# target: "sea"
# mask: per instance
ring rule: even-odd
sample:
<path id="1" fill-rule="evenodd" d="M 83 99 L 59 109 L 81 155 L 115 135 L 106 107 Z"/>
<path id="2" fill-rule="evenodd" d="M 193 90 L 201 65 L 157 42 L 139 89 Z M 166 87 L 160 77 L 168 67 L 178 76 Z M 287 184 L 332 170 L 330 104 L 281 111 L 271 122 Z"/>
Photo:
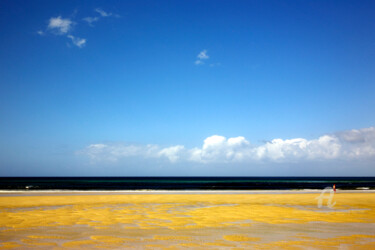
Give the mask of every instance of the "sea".
<path id="1" fill-rule="evenodd" d="M 323 189 L 335 185 L 337 189 L 348 190 L 375 190 L 375 177 L 0 177 L 0 191 L 41 191 L 54 190 L 77 191 L 108 191 L 155 190 L 159 191 L 166 190 L 193 190 L 290 190 L 296 190 Z"/>

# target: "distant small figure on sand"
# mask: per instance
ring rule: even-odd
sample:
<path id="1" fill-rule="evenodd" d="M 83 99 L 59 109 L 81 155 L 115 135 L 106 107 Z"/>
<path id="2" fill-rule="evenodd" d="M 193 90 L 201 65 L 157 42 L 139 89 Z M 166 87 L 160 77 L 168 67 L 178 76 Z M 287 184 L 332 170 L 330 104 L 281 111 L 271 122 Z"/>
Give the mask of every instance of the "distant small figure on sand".
<path id="1" fill-rule="evenodd" d="M 336 185 L 334 183 L 333 186 L 334 193 L 336 193 Z"/>

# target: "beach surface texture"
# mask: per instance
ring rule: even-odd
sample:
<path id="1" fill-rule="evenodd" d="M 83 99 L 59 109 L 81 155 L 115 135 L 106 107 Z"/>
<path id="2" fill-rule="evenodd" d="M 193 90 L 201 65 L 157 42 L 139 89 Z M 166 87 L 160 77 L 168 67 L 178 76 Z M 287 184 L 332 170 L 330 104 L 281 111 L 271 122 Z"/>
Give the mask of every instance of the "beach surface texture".
<path id="1" fill-rule="evenodd" d="M 61 193 L 57 192 L 17 193 L 4 193 L 0 195 L 0 249 L 88 249 L 97 248 L 120 249 L 128 248 L 133 249 L 293 249 L 375 249 L 375 192 L 350 192 L 338 190 L 336 194 L 315 192 L 255 192 L 251 193 L 231 192 L 182 192 L 178 193 L 168 192 L 141 192 L 105 193 L 95 192 Z"/>

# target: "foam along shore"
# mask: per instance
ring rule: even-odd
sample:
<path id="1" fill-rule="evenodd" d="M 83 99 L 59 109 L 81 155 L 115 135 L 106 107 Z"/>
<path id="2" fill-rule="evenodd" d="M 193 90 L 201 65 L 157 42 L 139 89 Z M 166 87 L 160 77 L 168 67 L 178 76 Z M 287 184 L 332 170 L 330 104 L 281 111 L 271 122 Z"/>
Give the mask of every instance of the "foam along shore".
<path id="1" fill-rule="evenodd" d="M 304 194 L 313 193 L 318 194 L 322 192 L 322 189 L 297 189 L 295 190 L 0 190 L 0 196 L 30 196 L 41 195 L 39 196 L 48 195 L 114 195 L 118 195 L 125 194 L 123 195 L 144 194 Z M 344 190 L 336 189 L 337 193 L 375 193 L 375 189 L 370 189 L 365 187 L 363 188 L 358 188 L 355 190 Z"/>
<path id="2" fill-rule="evenodd" d="M 222 193 L 201 191 L 177 193 L 155 191 L 142 193 L 132 192 L 65 192 L 55 193 L 47 192 L 19 193 L 15 196 L 0 195 L 0 248 L 30 248 L 42 246 L 70 248 L 92 248 L 97 247 L 120 248 L 132 247 L 143 248 L 179 248 L 186 247 L 223 248 L 228 247 L 281 248 L 293 246 L 321 248 L 334 247 L 351 247 L 368 249 L 375 246 L 375 193 L 364 191 L 339 191 L 331 197 L 330 191 L 324 194 L 322 206 L 318 207 L 320 193 L 315 191 L 257 191 L 253 193 L 226 191 Z"/>

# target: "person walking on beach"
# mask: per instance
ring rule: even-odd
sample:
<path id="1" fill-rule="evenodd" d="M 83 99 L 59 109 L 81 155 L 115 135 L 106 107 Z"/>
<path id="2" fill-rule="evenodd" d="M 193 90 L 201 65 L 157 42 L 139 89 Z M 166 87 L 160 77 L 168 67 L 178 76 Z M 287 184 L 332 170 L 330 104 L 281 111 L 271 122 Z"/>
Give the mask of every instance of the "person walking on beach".
<path id="1" fill-rule="evenodd" d="M 334 183 L 333 186 L 334 193 L 336 193 L 336 185 Z"/>

